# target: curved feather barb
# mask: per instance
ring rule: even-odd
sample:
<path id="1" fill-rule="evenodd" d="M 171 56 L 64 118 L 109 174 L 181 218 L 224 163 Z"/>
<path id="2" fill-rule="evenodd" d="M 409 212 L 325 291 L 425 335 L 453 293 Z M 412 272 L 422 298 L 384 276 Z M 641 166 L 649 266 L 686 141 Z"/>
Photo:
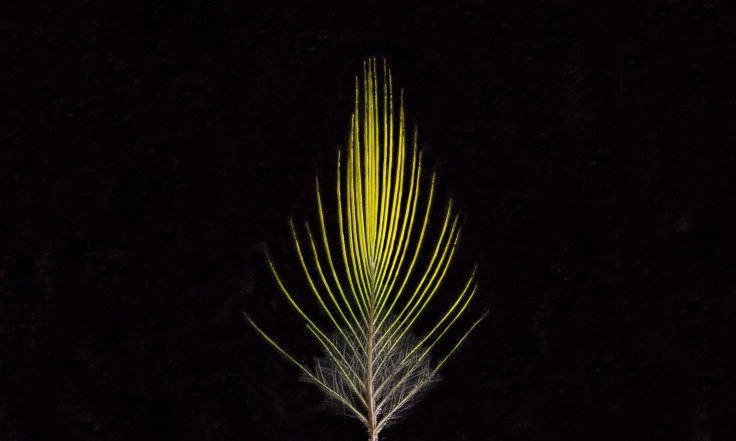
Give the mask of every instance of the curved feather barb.
<path id="1" fill-rule="evenodd" d="M 429 240 L 427 229 L 434 193 L 435 177 L 432 173 L 427 198 L 421 198 L 419 189 L 422 172 L 422 153 L 417 151 L 416 129 L 412 141 L 412 148 L 408 149 L 402 91 L 396 116 L 391 74 L 384 62 L 382 83 L 378 81 L 376 62 L 373 58 L 364 64 L 362 85 L 356 76 L 355 105 L 346 155 L 338 154 L 337 175 L 338 240 L 328 239 L 319 180 L 316 184 L 319 230 L 314 232 L 306 225 L 306 238 L 300 238 L 294 225 L 290 224 L 296 251 L 307 282 L 320 308 L 331 324 L 333 331 L 325 331 L 297 303 L 285 286 L 269 255 L 268 263 L 282 292 L 324 352 L 311 369 L 294 359 L 247 316 L 248 321 L 271 345 L 302 370 L 304 377 L 316 385 L 344 411 L 355 416 L 364 424 L 372 441 L 377 440 L 379 432 L 398 417 L 436 379 L 438 370 L 483 318 L 479 318 L 456 343 L 450 352 L 432 367 L 430 352 L 467 308 L 476 291 L 475 268 L 464 286 L 429 331 L 419 337 L 412 333 L 413 326 L 435 295 L 449 268 L 459 237 L 458 215 L 453 213 L 451 199 L 445 211 L 439 236 Z M 421 247 L 429 247 L 428 261 L 420 265 L 419 252 Z"/>

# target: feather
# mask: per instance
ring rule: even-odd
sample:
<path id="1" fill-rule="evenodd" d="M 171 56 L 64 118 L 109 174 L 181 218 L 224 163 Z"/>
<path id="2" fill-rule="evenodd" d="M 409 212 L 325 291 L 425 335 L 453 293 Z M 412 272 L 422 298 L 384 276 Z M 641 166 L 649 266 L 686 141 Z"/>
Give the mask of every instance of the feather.
<path id="1" fill-rule="evenodd" d="M 323 351 L 312 368 L 300 363 L 271 338 L 246 314 L 246 319 L 273 347 L 301 370 L 304 378 L 318 387 L 342 411 L 357 418 L 367 429 L 370 441 L 377 441 L 379 432 L 399 417 L 437 378 L 437 372 L 486 314 L 476 320 L 446 355 L 433 365 L 430 352 L 466 310 L 477 289 L 474 268 L 463 288 L 429 330 L 420 337 L 411 332 L 444 279 L 458 243 L 460 228 L 450 200 L 445 211 L 439 236 L 432 241 L 426 236 L 435 188 L 435 173 L 431 176 L 427 198 L 420 201 L 420 179 L 422 175 L 422 153 L 417 151 L 417 136 L 415 128 L 411 149 L 408 150 L 402 90 L 396 121 L 391 73 L 384 60 L 382 83 L 378 81 L 375 58 L 364 63 L 362 85 L 356 75 L 355 105 L 345 158 L 338 152 L 336 191 L 337 195 L 338 241 L 328 239 L 319 180 L 315 182 L 320 229 L 314 234 L 306 224 L 306 238 L 300 238 L 292 221 L 290 227 L 302 271 L 320 309 L 329 320 L 332 331 L 323 330 L 297 303 L 285 286 L 268 252 L 268 264 L 282 293 Z M 428 264 L 420 265 L 420 250 L 429 246 Z"/>

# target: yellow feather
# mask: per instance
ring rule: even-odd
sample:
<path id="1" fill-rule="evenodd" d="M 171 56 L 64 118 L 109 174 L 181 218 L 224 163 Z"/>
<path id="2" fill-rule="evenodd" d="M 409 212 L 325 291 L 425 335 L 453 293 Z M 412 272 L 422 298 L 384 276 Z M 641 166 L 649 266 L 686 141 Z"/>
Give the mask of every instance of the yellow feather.
<path id="1" fill-rule="evenodd" d="M 307 380 L 314 383 L 345 411 L 349 411 L 365 425 L 371 441 L 434 380 L 438 370 L 485 316 L 478 318 L 435 367 L 431 367 L 430 352 L 465 311 L 476 292 L 474 268 L 461 292 L 453 297 L 444 313 L 421 338 L 415 337 L 412 328 L 436 294 L 447 273 L 455 252 L 460 232 L 458 218 L 449 200 L 439 237 L 427 242 L 427 229 L 435 187 L 435 174 L 431 175 L 421 226 L 417 223 L 422 167 L 422 153 L 417 151 L 417 131 L 413 137 L 411 157 L 407 157 L 407 142 L 402 90 L 396 120 L 391 72 L 383 62 L 383 81 L 379 84 L 375 58 L 364 62 L 362 88 L 358 76 L 355 85 L 355 103 L 346 155 L 338 154 L 336 191 L 339 240 L 333 244 L 329 241 L 319 180 L 315 181 L 322 251 L 309 226 L 305 225 L 313 265 L 309 265 L 295 227 L 290 223 L 295 249 L 307 283 L 334 330 L 329 337 L 305 312 L 287 290 L 268 254 L 268 264 L 284 297 L 304 322 L 310 334 L 322 348 L 324 355 L 311 370 L 300 363 L 271 338 L 246 314 L 246 319 L 276 350 L 301 369 Z M 419 269 L 420 249 L 430 249 L 431 257 L 425 268 Z M 342 258 L 333 259 L 332 246 L 337 247 Z M 416 274 L 418 281 L 409 283 Z"/>

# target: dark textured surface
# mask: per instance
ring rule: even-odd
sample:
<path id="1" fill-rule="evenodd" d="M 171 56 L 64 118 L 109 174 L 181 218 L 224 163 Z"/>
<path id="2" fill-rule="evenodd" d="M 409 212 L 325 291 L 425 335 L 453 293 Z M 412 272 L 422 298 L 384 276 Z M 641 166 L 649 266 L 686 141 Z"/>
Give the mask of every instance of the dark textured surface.
<path id="1" fill-rule="evenodd" d="M 281 256 L 289 256 L 287 218 L 312 214 L 312 178 L 319 172 L 330 176 L 337 147 L 346 140 L 354 76 L 367 56 L 386 56 L 405 92 L 409 122 L 419 125 L 421 142 L 439 173 L 443 194 L 455 194 L 465 217 L 455 285 L 475 259 L 480 265 L 480 302 L 492 314 L 443 372 L 444 379 L 404 421 L 384 433 L 385 440 L 734 440 L 736 411 L 736 237 L 734 48 L 734 16 L 723 1 L 669 2 L 592 7 L 583 1 L 453 3 L 442 6 L 323 6 L 316 2 L 261 6 L 239 1 L 176 2 L 146 7 L 105 7 L 91 1 L 58 8 L 19 2 L 0 15 L 1 102 L 0 187 L 0 440 L 363 440 L 359 423 L 327 413 L 319 394 L 247 327 L 239 312 L 245 307 L 305 362 L 315 347 L 299 345 L 301 329 L 266 272 L 259 246 L 266 242 Z"/>

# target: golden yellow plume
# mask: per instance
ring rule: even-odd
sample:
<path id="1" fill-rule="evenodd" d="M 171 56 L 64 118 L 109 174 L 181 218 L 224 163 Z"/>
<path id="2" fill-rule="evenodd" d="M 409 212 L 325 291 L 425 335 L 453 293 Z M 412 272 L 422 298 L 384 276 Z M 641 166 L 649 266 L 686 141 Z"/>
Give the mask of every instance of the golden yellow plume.
<path id="1" fill-rule="evenodd" d="M 412 148 L 408 149 L 402 91 L 399 95 L 398 122 L 394 112 L 394 96 L 391 73 L 384 61 L 382 82 L 377 79 L 376 60 L 364 62 L 362 85 L 356 76 L 355 105 L 346 155 L 337 155 L 337 202 L 339 226 L 339 241 L 328 240 L 319 181 L 316 185 L 320 238 L 306 225 L 307 240 L 300 240 L 294 225 L 290 223 L 296 251 L 307 282 L 319 306 L 331 323 L 332 331 L 325 332 L 296 302 L 285 286 L 269 255 L 268 263 L 284 296 L 304 322 L 310 334 L 321 346 L 324 354 L 311 369 L 294 359 L 247 316 L 248 321 L 272 346 L 302 370 L 306 379 L 315 384 L 341 408 L 359 419 L 366 426 L 371 441 L 434 380 L 439 369 L 485 315 L 480 316 L 445 356 L 432 366 L 429 353 L 467 308 L 476 291 L 474 269 L 461 292 L 454 297 L 446 311 L 424 335 L 417 337 L 410 331 L 436 293 L 448 270 L 459 236 L 458 216 L 452 212 L 452 200 L 448 203 L 439 237 L 430 242 L 425 239 L 434 194 L 435 174 L 431 177 L 427 200 L 420 202 L 419 191 L 422 170 L 422 153 L 417 151 L 416 129 L 412 141 Z M 431 258 L 424 269 L 417 264 L 421 246 L 431 246 Z M 308 265 L 305 255 L 311 253 L 314 265 Z"/>

